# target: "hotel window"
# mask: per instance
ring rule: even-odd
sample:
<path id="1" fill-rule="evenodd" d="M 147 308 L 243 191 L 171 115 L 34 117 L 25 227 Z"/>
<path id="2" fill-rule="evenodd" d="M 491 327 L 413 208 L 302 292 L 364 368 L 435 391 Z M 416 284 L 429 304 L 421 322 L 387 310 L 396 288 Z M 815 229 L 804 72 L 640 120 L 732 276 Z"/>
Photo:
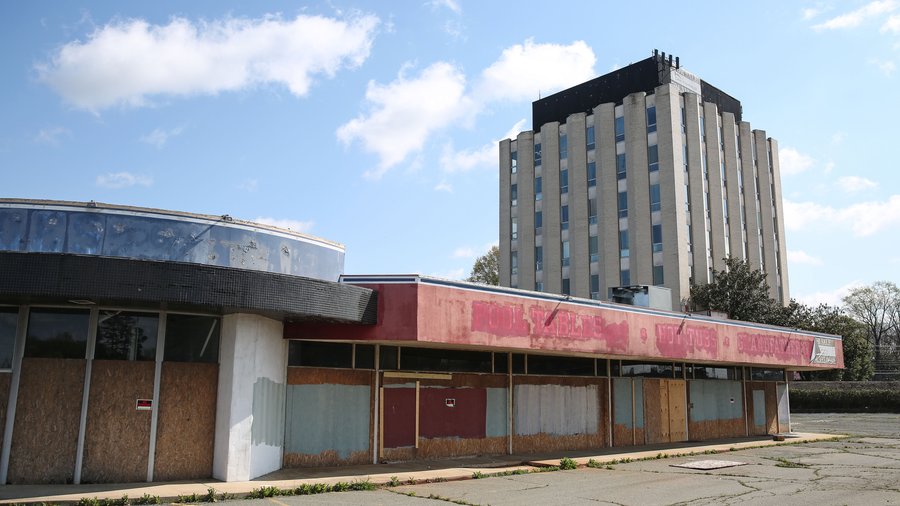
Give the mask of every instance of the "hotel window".
<path id="1" fill-rule="evenodd" d="M 569 226 L 569 209 L 568 205 L 563 205 L 561 208 L 561 230 L 568 230 Z"/>
<path id="2" fill-rule="evenodd" d="M 597 224 L 597 197 L 589 199 L 589 224 Z"/>
<path id="3" fill-rule="evenodd" d="M 596 162 L 588 162 L 587 167 L 587 177 L 588 187 L 592 187 L 596 186 Z"/>
<path id="4" fill-rule="evenodd" d="M 541 165 L 542 154 L 541 147 L 541 143 L 536 143 L 534 146 L 534 165 L 537 166 Z"/>
<path id="5" fill-rule="evenodd" d="M 571 294 L 570 289 L 570 279 L 568 278 L 563 278 L 562 281 L 562 294 L 566 295 L 570 295 Z"/>
<path id="6" fill-rule="evenodd" d="M 510 191 L 511 195 L 511 206 L 517 206 L 517 184 L 512 184 L 511 187 Z"/>
<path id="7" fill-rule="evenodd" d="M 617 178 L 618 180 L 625 179 L 626 175 L 626 157 L 624 153 L 622 154 L 616 154 L 616 162 Z"/>
<path id="8" fill-rule="evenodd" d="M 625 269 L 620 271 L 620 281 L 622 286 L 628 286 L 631 284 L 630 275 L 630 271 L 629 269 Z"/>
<path id="9" fill-rule="evenodd" d="M 597 262 L 599 259 L 599 240 L 597 236 L 589 236 L 589 248 L 590 262 Z"/>
<path id="10" fill-rule="evenodd" d="M 615 138 L 616 142 L 623 141 L 625 137 L 624 126 L 624 117 L 620 116 L 615 118 Z"/>
<path id="11" fill-rule="evenodd" d="M 516 276 L 518 268 L 517 251 L 512 251 L 511 254 L 511 274 Z"/>
<path id="12" fill-rule="evenodd" d="M 559 138 L 559 156 L 560 160 L 567 159 L 567 136 L 563 134 Z"/>
<path id="13" fill-rule="evenodd" d="M 586 132 L 586 149 L 588 150 L 595 149 L 595 131 L 594 126 L 588 126 Z"/>
<path id="14" fill-rule="evenodd" d="M 659 286 L 664 284 L 664 279 L 663 272 L 664 274 L 663 266 L 653 266 L 652 274 L 653 276 L 653 285 Z"/>
<path id="15" fill-rule="evenodd" d="M 646 112 L 647 120 L 647 133 L 651 133 L 656 131 L 657 129 L 656 111 L 655 106 L 650 106 L 652 107 L 647 108 Z"/>
<path id="16" fill-rule="evenodd" d="M 663 251 L 662 236 L 662 227 L 659 223 L 651 226 L 652 234 L 652 251 L 654 252 Z"/>
<path id="17" fill-rule="evenodd" d="M 629 238 L 627 230 L 620 230 L 619 233 L 620 257 L 625 258 L 629 257 Z"/>
<path id="18" fill-rule="evenodd" d="M 543 292 L 543 282 L 536 281 L 535 284 L 535 291 Z"/>
<path id="19" fill-rule="evenodd" d="M 600 298 L 599 289 L 599 275 L 590 275 L 590 287 L 591 293 L 590 297 L 595 300 Z"/>
<path id="20" fill-rule="evenodd" d="M 536 235 L 540 235 L 542 231 L 542 211 L 536 211 L 535 214 L 535 233 Z"/>
<path id="21" fill-rule="evenodd" d="M 648 147 L 648 160 L 649 172 L 659 171 L 658 145 L 653 145 Z"/>
<path id="22" fill-rule="evenodd" d="M 542 269 L 542 247 L 540 246 L 536 246 L 535 249 L 535 270 L 537 271 L 541 271 Z"/>
<path id="23" fill-rule="evenodd" d="M 620 218 L 624 218 L 628 216 L 628 212 L 627 193 L 624 191 L 618 193 L 618 213 Z"/>
<path id="24" fill-rule="evenodd" d="M 563 168 L 560 172 L 560 194 L 564 194 L 568 193 L 568 170 Z"/>
<path id="25" fill-rule="evenodd" d="M 542 200 L 542 179 L 540 176 L 535 178 L 534 185 L 535 201 L 539 201 Z"/>
<path id="26" fill-rule="evenodd" d="M 510 155 L 510 169 L 512 174 L 515 174 L 517 171 L 517 153 L 516 151 L 512 151 Z"/>
<path id="27" fill-rule="evenodd" d="M 659 183 L 655 183 L 650 186 L 650 208 L 651 212 L 660 211 L 661 207 L 660 196 L 660 187 Z"/>
<path id="28" fill-rule="evenodd" d="M 514 240 L 518 239 L 517 238 L 517 218 L 512 216 L 511 221 L 511 238 Z"/>
<path id="29" fill-rule="evenodd" d="M 570 262 L 570 245 L 569 241 L 563 241 L 561 246 L 562 266 L 568 266 Z"/>

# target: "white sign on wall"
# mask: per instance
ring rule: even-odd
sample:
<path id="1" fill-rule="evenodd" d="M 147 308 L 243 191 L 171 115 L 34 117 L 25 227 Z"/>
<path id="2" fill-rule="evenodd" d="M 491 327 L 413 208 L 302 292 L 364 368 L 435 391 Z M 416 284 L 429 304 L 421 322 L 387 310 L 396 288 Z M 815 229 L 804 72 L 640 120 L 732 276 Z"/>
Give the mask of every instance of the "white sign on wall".
<path id="1" fill-rule="evenodd" d="M 810 364 L 823 364 L 836 365 L 836 348 L 834 340 L 826 338 L 815 337 Z"/>

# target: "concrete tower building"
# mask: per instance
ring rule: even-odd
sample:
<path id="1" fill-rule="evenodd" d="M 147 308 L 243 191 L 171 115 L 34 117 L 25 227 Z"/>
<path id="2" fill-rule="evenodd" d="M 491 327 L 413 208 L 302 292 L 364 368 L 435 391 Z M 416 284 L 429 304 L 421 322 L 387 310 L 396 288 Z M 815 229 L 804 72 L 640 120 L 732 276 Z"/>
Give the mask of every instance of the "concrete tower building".
<path id="1" fill-rule="evenodd" d="M 681 68 L 679 59 L 655 51 L 651 57 L 533 103 L 533 131 L 520 132 L 516 139 L 500 141 L 500 284 L 505 286 L 605 300 L 610 286 L 653 285 L 669 288 L 675 310 L 688 297 L 691 283 L 709 283 L 713 270 L 725 270 L 725 257 L 737 257 L 766 273 L 772 299 L 788 301 L 789 294 L 777 142 L 742 120 L 741 102 Z"/>

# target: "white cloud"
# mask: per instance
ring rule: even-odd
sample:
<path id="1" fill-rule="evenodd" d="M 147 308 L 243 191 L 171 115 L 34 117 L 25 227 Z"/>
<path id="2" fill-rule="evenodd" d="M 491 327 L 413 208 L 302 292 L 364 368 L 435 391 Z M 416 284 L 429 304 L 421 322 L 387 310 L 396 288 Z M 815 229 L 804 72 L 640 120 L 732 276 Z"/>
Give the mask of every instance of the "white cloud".
<path id="1" fill-rule="evenodd" d="M 258 179 L 246 179 L 235 186 L 239 189 L 250 192 L 256 191 L 258 187 Z"/>
<path id="2" fill-rule="evenodd" d="M 891 15 L 885 22 L 879 31 L 884 32 L 900 33 L 900 15 Z"/>
<path id="3" fill-rule="evenodd" d="M 842 227 L 849 230 L 857 237 L 871 236 L 878 232 L 893 227 L 900 226 L 900 195 L 893 195 L 883 202 L 875 201 L 857 203 L 843 208 L 838 208 L 811 202 L 800 202 L 784 201 L 784 216 L 786 228 L 793 230 L 800 230 L 818 226 L 832 230 L 836 227 Z"/>
<path id="4" fill-rule="evenodd" d="M 788 250 L 787 257 L 789 264 L 798 264 L 815 266 L 819 266 L 823 265 L 823 261 L 819 258 L 808 254 L 801 250 Z"/>
<path id="5" fill-rule="evenodd" d="M 158 149 L 162 148 L 170 138 L 180 135 L 183 131 L 185 127 L 177 127 L 171 130 L 155 129 L 150 133 L 140 137 L 140 141 L 154 146 Z"/>
<path id="6" fill-rule="evenodd" d="M 886 60 L 873 59 L 869 61 L 878 68 L 880 72 L 886 76 L 891 76 L 896 69 L 896 64 L 892 61 Z"/>
<path id="7" fill-rule="evenodd" d="M 802 19 L 807 20 L 811 19 L 815 17 L 822 12 L 820 8 L 806 8 L 802 10 Z"/>
<path id="8" fill-rule="evenodd" d="M 842 306 L 842 299 L 853 289 L 864 285 L 858 281 L 853 281 L 845 285 L 830 291 L 822 291 L 804 295 L 800 295 L 795 297 L 798 302 L 814 307 L 820 304 L 827 304 L 831 306 Z"/>
<path id="9" fill-rule="evenodd" d="M 837 29 L 854 28 L 858 26 L 868 19 L 886 14 L 896 9 L 898 5 L 895 0 L 875 0 L 853 11 L 837 16 L 819 24 L 812 26 L 816 30 L 828 30 Z"/>
<path id="10" fill-rule="evenodd" d="M 784 147 L 779 149 L 779 155 L 780 171 L 782 175 L 795 175 L 805 171 L 812 167 L 816 161 L 813 158 L 790 147 Z"/>
<path id="11" fill-rule="evenodd" d="M 833 144 L 841 144 L 845 140 L 847 136 L 845 132 L 838 131 L 833 134 L 832 135 L 831 140 Z"/>
<path id="12" fill-rule="evenodd" d="M 440 163 L 443 170 L 447 172 L 464 172 L 481 167 L 496 169 L 499 159 L 499 142 L 504 139 L 514 139 L 524 127 L 526 120 L 522 119 L 516 123 L 501 137 L 484 145 L 480 148 L 455 151 L 451 142 L 445 145 L 442 154 Z"/>
<path id="13" fill-rule="evenodd" d="M 270 217 L 258 217 L 251 221 L 258 223 L 302 233 L 308 232 L 313 229 L 314 221 L 303 221 L 288 219 L 278 219 Z"/>
<path id="14" fill-rule="evenodd" d="M 826 163 L 824 168 L 823 171 L 826 174 L 830 174 L 834 169 L 836 164 L 832 161 L 830 161 Z"/>
<path id="15" fill-rule="evenodd" d="M 837 184 L 844 192 L 853 193 L 863 191 L 869 189 L 873 189 L 878 187 L 878 183 L 875 182 L 863 177 L 855 176 L 846 176 L 838 179 Z"/>
<path id="16" fill-rule="evenodd" d="M 459 4 L 456 0 L 432 0 L 426 3 L 434 9 L 443 7 L 448 9 L 452 11 L 457 14 L 461 14 L 461 8 Z"/>
<path id="17" fill-rule="evenodd" d="M 445 62 L 438 62 L 424 69 L 418 76 L 408 77 L 404 75 L 405 67 L 393 82 L 383 86 L 370 80 L 365 96 L 372 109 L 368 114 L 363 114 L 339 127 L 337 137 L 347 145 L 359 140 L 365 149 L 378 155 L 380 161 L 377 168 L 366 172 L 365 176 L 376 180 L 392 167 L 404 161 L 411 154 L 419 151 L 434 132 L 453 123 L 473 108 L 471 102 L 464 94 L 466 78 L 459 69 Z"/>
<path id="18" fill-rule="evenodd" d="M 120 189 L 135 186 L 143 186 L 148 187 L 153 184 L 153 179 L 149 176 L 127 172 L 117 172 L 98 175 L 95 181 L 96 185 L 102 187 L 112 189 Z"/>
<path id="19" fill-rule="evenodd" d="M 95 112 L 116 105 L 143 106 L 154 96 L 182 96 L 240 90 L 256 85 L 274 83 L 285 85 L 295 96 L 305 96 L 317 76 L 333 77 L 339 69 L 357 67 L 368 57 L 379 20 L 376 16 L 366 15 L 345 20 L 301 15 L 292 20 L 284 20 L 277 16 L 269 15 L 257 19 L 233 18 L 195 23 L 183 18 L 173 18 L 167 25 L 153 25 L 141 19 L 117 21 L 94 30 L 85 41 L 69 42 L 57 50 L 50 61 L 35 65 L 39 78 L 75 107 Z"/>
<path id="20" fill-rule="evenodd" d="M 540 94 L 544 96 L 564 88 L 579 84 L 596 76 L 594 69 L 596 58 L 592 49 L 583 41 L 576 41 L 569 45 L 549 44 L 535 44 L 531 38 L 521 44 L 517 44 L 505 49 L 498 60 L 483 71 L 476 93 L 480 101 L 501 100 L 536 100 Z"/>
<path id="21" fill-rule="evenodd" d="M 35 137 L 34 141 L 40 144 L 44 144 L 54 146 L 58 146 L 61 141 L 61 137 L 71 137 L 71 131 L 63 127 L 52 127 L 45 129 L 41 129 Z"/>
<path id="22" fill-rule="evenodd" d="M 452 258 L 475 258 L 477 254 L 473 248 L 469 247 L 461 247 L 453 251 Z"/>
<path id="23" fill-rule="evenodd" d="M 443 179 L 441 182 L 437 184 L 434 188 L 435 191 L 444 191 L 448 193 L 452 193 L 453 191 L 453 186 Z"/>

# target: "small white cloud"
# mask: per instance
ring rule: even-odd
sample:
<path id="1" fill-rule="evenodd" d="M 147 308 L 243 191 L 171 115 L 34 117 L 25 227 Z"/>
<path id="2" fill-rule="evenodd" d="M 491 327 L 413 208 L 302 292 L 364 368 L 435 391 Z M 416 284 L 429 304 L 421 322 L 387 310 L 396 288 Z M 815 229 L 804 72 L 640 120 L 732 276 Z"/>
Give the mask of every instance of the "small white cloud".
<path id="1" fill-rule="evenodd" d="M 779 154 L 780 170 L 782 175 L 795 175 L 804 172 L 813 166 L 815 162 L 813 158 L 790 147 L 784 147 L 779 149 Z"/>
<path id="2" fill-rule="evenodd" d="M 853 289 L 864 285 L 858 281 L 853 281 L 834 290 L 815 292 L 810 294 L 800 295 L 795 297 L 797 301 L 809 306 L 814 307 L 820 304 L 827 304 L 831 306 L 841 306 L 843 298 Z"/>
<path id="3" fill-rule="evenodd" d="M 102 187 L 112 189 L 120 189 L 135 186 L 143 186 L 148 187 L 153 184 L 153 179 L 149 176 L 127 172 L 117 172 L 98 175 L 95 181 L 96 185 Z"/>
<path id="4" fill-rule="evenodd" d="M 71 137 L 71 132 L 67 128 L 61 127 L 53 127 L 45 129 L 41 129 L 34 138 L 34 142 L 54 146 L 59 146 L 62 137 Z"/>
<path id="5" fill-rule="evenodd" d="M 878 183 L 875 182 L 863 177 L 855 176 L 846 176 L 838 179 L 837 184 L 844 192 L 850 193 L 854 193 L 870 189 L 878 188 Z"/>
<path id="6" fill-rule="evenodd" d="M 434 9 L 441 8 L 446 8 L 457 14 L 461 14 L 461 7 L 456 0 L 432 0 L 426 3 Z"/>
<path id="7" fill-rule="evenodd" d="M 824 175 L 825 174 L 830 174 L 834 169 L 836 164 L 832 161 L 828 161 L 830 162 L 827 162 L 823 170 Z"/>
<path id="8" fill-rule="evenodd" d="M 405 67 L 393 82 L 383 86 L 370 80 L 366 93 L 366 99 L 372 110 L 367 114 L 363 114 L 339 127 L 336 135 L 346 145 L 358 140 L 367 151 L 377 154 L 380 160 L 377 168 L 366 172 L 366 178 L 378 179 L 391 168 L 404 161 L 410 155 L 419 151 L 434 132 L 451 124 L 472 109 L 471 101 L 464 95 L 466 78 L 459 69 L 446 62 L 439 62 L 429 66 L 416 76 L 408 78 L 404 73 Z"/>
<path id="9" fill-rule="evenodd" d="M 473 248 L 469 247 L 460 247 L 453 251 L 452 258 L 475 258 L 477 253 Z"/>
<path id="10" fill-rule="evenodd" d="M 434 188 L 434 190 L 439 191 L 443 191 L 448 193 L 452 193 L 453 192 L 453 188 L 451 184 L 450 184 L 446 181 L 442 180 L 441 182 L 437 184 Z"/>
<path id="11" fill-rule="evenodd" d="M 314 221 L 302 221 L 290 219 L 278 219 L 270 217 L 258 217 L 251 221 L 258 223 L 272 226 L 297 232 L 304 233 L 308 232 L 313 229 Z"/>
<path id="12" fill-rule="evenodd" d="M 465 40 L 465 26 L 458 20 L 447 20 L 443 25 L 443 31 L 448 35 L 454 39 L 459 40 Z"/>
<path id="13" fill-rule="evenodd" d="M 900 226 L 900 195 L 893 195 L 885 201 L 873 201 L 857 203 L 843 208 L 838 208 L 811 202 L 802 202 L 784 201 L 784 216 L 786 229 L 799 230 L 817 227 L 832 230 L 836 227 L 848 229 L 857 237 L 865 237 L 893 227 Z"/>
<path id="14" fill-rule="evenodd" d="M 832 136 L 831 138 L 832 144 L 841 144 L 845 140 L 847 136 L 845 132 L 835 132 Z"/>
<path id="15" fill-rule="evenodd" d="M 898 5 L 895 0 L 877 0 L 869 3 L 858 9 L 832 18 L 824 22 L 813 26 L 813 29 L 818 31 L 827 30 L 853 28 L 857 27 L 865 21 L 894 11 Z"/>
<path id="16" fill-rule="evenodd" d="M 503 136 L 476 149 L 470 149 L 458 151 L 454 150 L 452 143 L 445 144 L 440 163 L 443 170 L 447 172 L 466 172 L 478 168 L 485 168 L 496 169 L 499 162 L 499 142 L 504 139 L 515 139 L 518 134 L 524 127 L 526 120 L 522 118 L 510 128 Z"/>
<path id="17" fill-rule="evenodd" d="M 143 106 L 156 96 L 186 96 L 239 90 L 262 84 L 282 84 L 297 96 L 305 96 L 316 77 L 333 77 L 340 69 L 357 67 L 368 57 L 379 21 L 377 17 L 369 15 L 346 19 L 299 15 L 294 20 L 284 20 L 274 15 L 267 15 L 257 19 L 232 18 L 195 23 L 183 18 L 173 18 L 167 25 L 155 25 L 139 18 L 118 21 L 96 29 L 83 41 L 69 42 L 58 49 L 49 61 L 35 65 L 39 78 L 75 107 L 95 112 L 116 105 Z"/>
<path id="18" fill-rule="evenodd" d="M 239 189 L 250 192 L 256 191 L 258 187 L 258 179 L 246 179 L 235 186 Z"/>
<path id="19" fill-rule="evenodd" d="M 802 10 L 802 20 L 809 20 L 817 16 L 821 12 L 821 8 L 806 8 Z"/>
<path id="20" fill-rule="evenodd" d="M 896 69 L 896 65 L 893 61 L 887 60 L 883 60 L 873 59 L 869 61 L 878 68 L 880 72 L 886 76 L 891 76 Z"/>
<path id="21" fill-rule="evenodd" d="M 798 264 L 815 266 L 819 266 L 823 265 L 823 261 L 820 258 L 812 256 L 801 250 L 788 250 L 787 257 L 789 264 Z"/>
<path id="22" fill-rule="evenodd" d="M 880 30 L 882 32 L 900 33 L 900 15 L 891 15 L 882 26 Z"/>
<path id="23" fill-rule="evenodd" d="M 480 101 L 507 100 L 536 100 L 540 94 L 544 95 L 587 81 L 595 76 L 594 66 L 597 60 L 593 51 L 584 41 L 576 41 L 569 45 L 549 44 L 535 44 L 532 38 L 521 44 L 516 44 L 505 49 L 499 59 L 482 72 L 481 80 L 475 93 Z"/>
<path id="24" fill-rule="evenodd" d="M 169 139 L 180 135 L 183 131 L 185 127 L 177 127 L 171 130 L 155 129 L 149 133 L 140 137 L 140 141 L 151 145 L 159 149 L 160 149 L 166 144 Z"/>

